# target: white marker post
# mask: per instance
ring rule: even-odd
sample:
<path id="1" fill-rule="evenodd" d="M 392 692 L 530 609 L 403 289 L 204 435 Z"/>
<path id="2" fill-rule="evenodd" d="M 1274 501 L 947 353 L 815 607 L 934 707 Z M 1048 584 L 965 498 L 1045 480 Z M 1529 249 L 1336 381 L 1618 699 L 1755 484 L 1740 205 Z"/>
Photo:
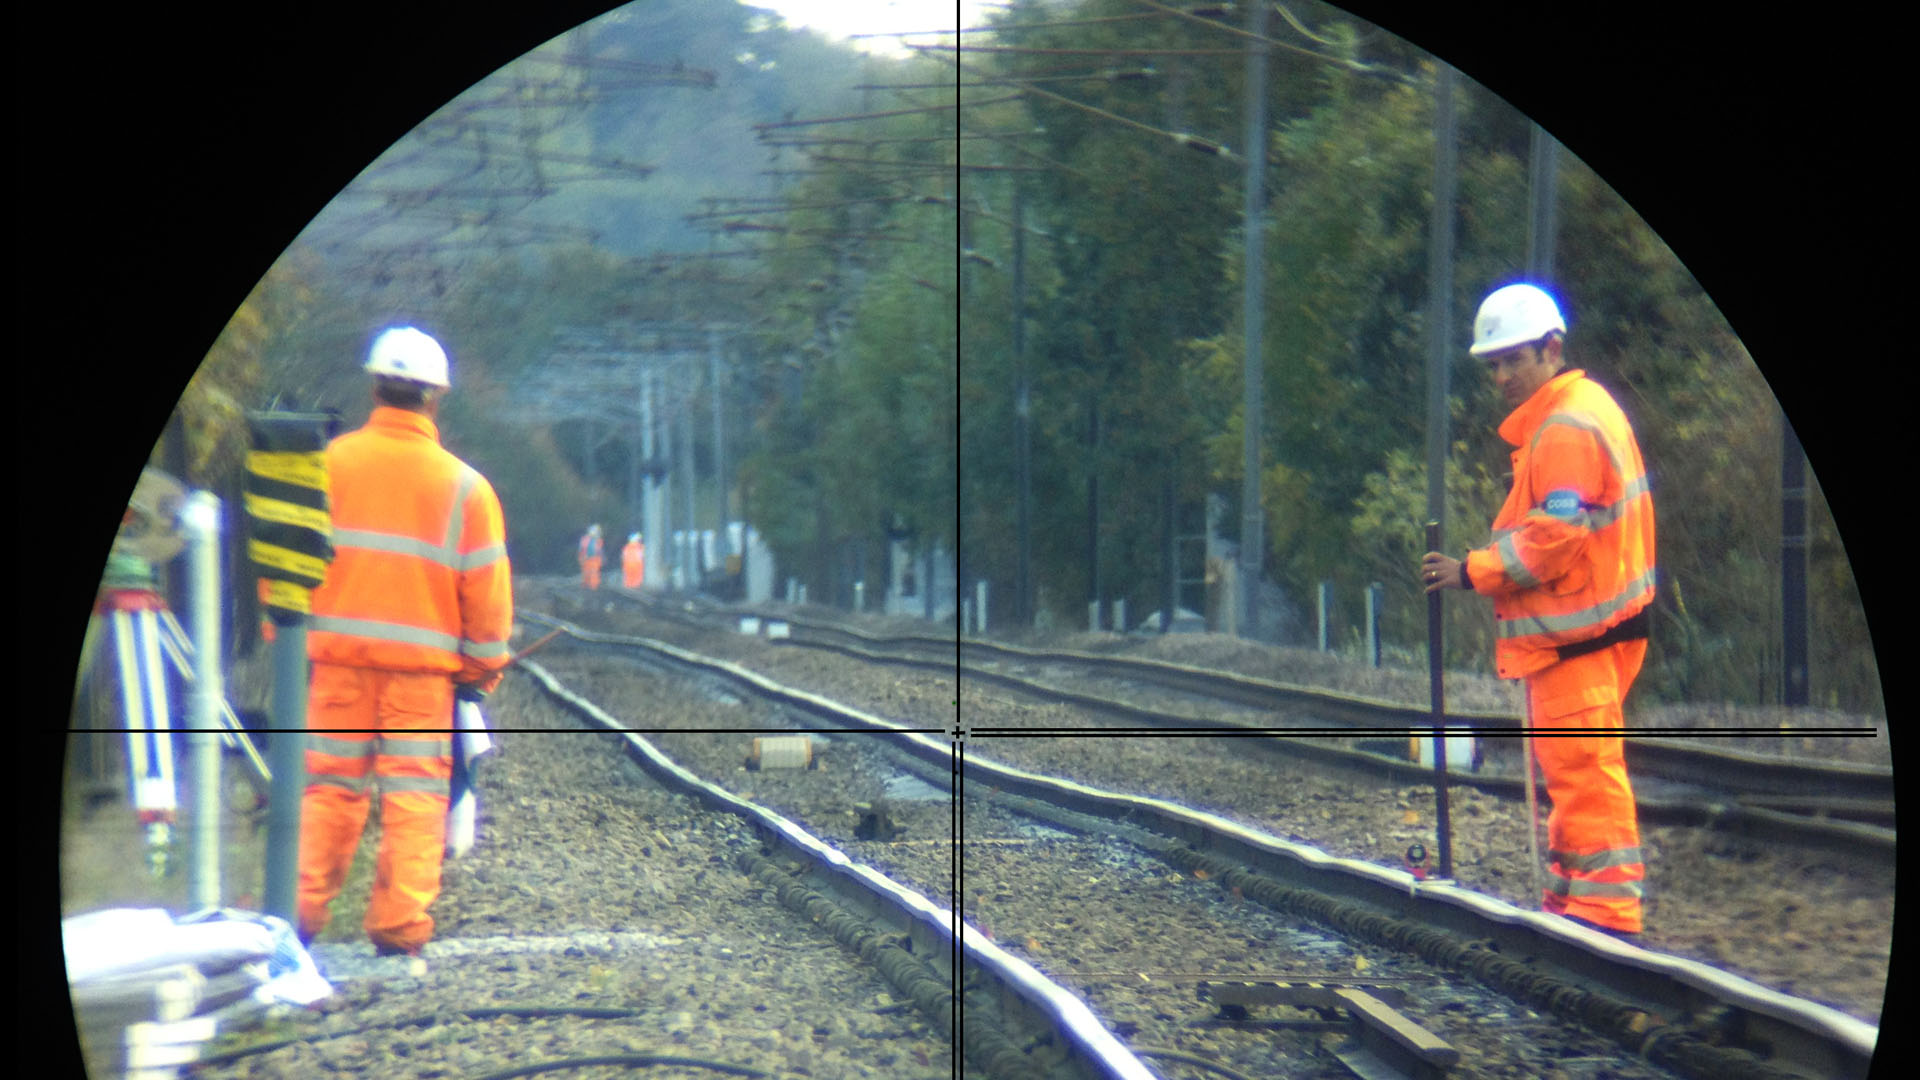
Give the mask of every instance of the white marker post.
<path id="1" fill-rule="evenodd" d="M 224 684 L 220 666 L 220 500 L 206 491 L 196 491 L 187 499 L 181 515 L 189 537 L 193 571 L 192 592 L 195 680 L 189 695 L 191 723 L 188 741 L 192 751 L 194 796 L 193 848 L 189 884 L 189 902 L 200 909 L 220 906 L 220 853 L 221 759 L 219 739 L 220 708 L 224 698 Z"/>

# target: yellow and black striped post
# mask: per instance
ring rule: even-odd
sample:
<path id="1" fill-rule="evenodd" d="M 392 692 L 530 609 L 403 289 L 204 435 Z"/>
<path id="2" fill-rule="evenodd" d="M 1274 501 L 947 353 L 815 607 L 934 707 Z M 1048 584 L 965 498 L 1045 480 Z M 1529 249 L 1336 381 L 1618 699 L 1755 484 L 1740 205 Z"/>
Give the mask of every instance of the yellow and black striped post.
<path id="1" fill-rule="evenodd" d="M 311 591 L 323 581 L 333 555 L 328 482 L 324 451 L 337 419 L 327 414 L 285 413 L 253 413 L 249 417 L 253 448 L 247 458 L 245 508 L 249 523 L 248 555 L 265 587 L 264 602 L 276 625 L 288 625 L 310 612 Z"/>
<path id="2" fill-rule="evenodd" d="M 311 611 L 311 591 L 323 582 L 333 553 L 325 447 L 337 427 L 337 418 L 329 414 L 253 413 L 248 416 L 252 439 L 244 495 L 249 528 L 248 552 L 263 590 L 263 603 L 276 628 L 272 705 L 268 748 L 272 773 L 264 910 L 297 926 L 297 867 L 301 800 L 306 781 L 304 750 L 307 674 L 305 619 Z"/>

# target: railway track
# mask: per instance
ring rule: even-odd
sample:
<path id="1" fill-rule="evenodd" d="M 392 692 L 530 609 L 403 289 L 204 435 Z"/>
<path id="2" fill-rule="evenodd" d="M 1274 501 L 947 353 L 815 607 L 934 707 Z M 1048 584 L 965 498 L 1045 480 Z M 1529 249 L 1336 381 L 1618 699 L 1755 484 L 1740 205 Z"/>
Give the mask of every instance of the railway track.
<path id="1" fill-rule="evenodd" d="M 1409 732 L 1433 730 L 1430 711 L 1392 702 L 1161 662 L 912 635 L 883 637 L 823 621 L 754 615 L 657 603 L 625 594 L 621 602 L 648 605 L 649 615 L 709 628 L 746 618 L 783 625 L 782 643 L 837 652 L 867 662 L 954 672 L 960 678 L 1013 691 L 1030 700 L 1064 704 L 1104 719 L 1108 728 L 1280 735 L 1248 743 L 1261 749 L 1409 783 L 1430 779 L 1431 769 L 1412 760 Z M 1791 843 L 1852 859 L 1891 860 L 1896 846 L 1894 785 L 1891 767 L 1779 757 L 1658 737 L 1628 736 L 1625 751 L 1644 820 L 1730 831 L 1761 843 Z M 1450 769 L 1451 781 L 1512 799 L 1524 796 L 1519 717 L 1505 714 L 1451 711 L 1445 726 L 1475 729 L 1484 759 L 1471 770 Z M 1840 737 L 1874 737 L 1871 728 Z"/>
<path id="2" fill-rule="evenodd" d="M 207 1080 L 320 1076 L 500 1080 L 560 1065 L 576 1080 L 645 1075 L 670 1080 L 728 1075 L 783 1080 L 836 1076 L 881 1080 L 952 1080 L 954 1053 L 941 1025 L 858 949 L 839 941 L 814 913 L 788 907 L 796 882 L 764 882 L 766 838 L 751 819 L 679 794 L 635 765 L 615 736 L 592 733 L 564 701 L 529 673 L 516 673 L 488 701 L 500 752 L 480 759 L 480 842 L 466 857 L 446 863 L 435 934 L 417 968 L 402 958 L 377 958 L 361 936 L 357 909 L 372 867 L 357 868 L 313 952 L 336 991 L 316 1009 L 295 1011 L 209 1049 L 190 1075 Z M 864 915 L 835 925 L 881 934 Z"/>
<path id="3" fill-rule="evenodd" d="M 1529 958 L 1505 978 L 1523 982 L 1557 970 L 1560 987 L 1605 985 L 1606 996 L 1559 1012 L 1612 1014 L 1616 1047 L 1627 1034 L 1685 1075 L 1824 1075 L 1863 1075 L 1875 1030 L 1825 1008 L 1798 1003 L 1692 962 L 1652 956 L 1447 885 L 1434 885 L 1357 861 L 1339 860 L 1182 808 L 1002 769 L 969 759 L 963 771 L 965 859 L 975 925 L 1021 936 L 1030 959 L 1042 956 L 1106 1014 L 1149 1018 L 1119 1021 L 1122 1033 L 1149 1031 L 1167 1043 L 1192 1042 L 1217 1057 L 1238 1039 L 1255 1076 L 1283 1067 L 1345 1070 L 1324 1043 L 1336 993 L 1368 995 L 1349 970 L 1371 968 L 1383 995 L 1415 983 L 1427 989 L 1402 1007 L 1474 1049 L 1472 1075 L 1542 1075 L 1550 1060 L 1515 1052 L 1512 1044 L 1560 1046 L 1563 1057 L 1599 1061 L 1592 1034 L 1552 1040 L 1533 1030 L 1515 1040 L 1476 1031 L 1459 1017 L 1499 1017 L 1491 1026 L 1513 1035 L 1515 1016 L 1550 1024 L 1570 1024 L 1573 1018 L 1533 1009 L 1555 995 L 1536 986 L 1526 1007 L 1464 999 L 1462 960 L 1423 935 L 1439 925 L 1451 941 L 1462 932 L 1496 954 Z M 1370 1023 L 1341 1020 L 1343 1053 L 1379 1059 L 1420 1040 L 1385 1011 Z M 1249 955 L 1269 955 L 1285 934 L 1288 954 L 1345 949 L 1335 969 L 1249 970 Z M 839 811 L 814 806 L 798 790 L 782 791 L 829 833 L 857 828 L 844 804 L 850 777 L 834 774 Z M 1381 976 L 1406 962 L 1373 950 L 1415 939 L 1443 962 L 1406 975 Z M 810 723 L 852 728 L 858 719 L 806 694 L 784 700 Z M 1117 905 L 1123 934 L 1099 936 L 1075 924 L 1101 903 Z M 923 784 L 951 771 L 953 757 L 932 740 L 919 746 Z M 641 649 L 662 657 L 657 642 L 574 630 L 601 650 Z M 1169 914 L 1133 911 L 1133 898 L 1159 889 L 1182 894 Z M 1270 902 L 1296 918 L 1286 929 L 1265 923 L 1249 937 L 1250 913 Z M 1029 885 L 1064 870 L 1068 880 L 1086 879 L 1072 894 L 1035 896 Z M 1698 1037 L 1710 1020 L 1711 1038 L 1762 1050 L 1771 1062 L 1707 1047 Z M 1393 1067 L 1400 1075 L 1438 1074 L 1445 1062 L 1416 1056 Z M 702 736 L 661 734 L 690 753 L 712 753 L 712 732 Z M 1218 940 L 1236 945 L 1209 971 L 1172 959 L 1214 956 Z M 1002 815 L 1014 806 L 1050 821 L 1050 834 Z M 875 739 L 859 739 L 856 755 L 837 746 L 827 759 L 838 764 L 876 748 Z M 909 879 L 939 874 L 885 851 Z M 1325 935 L 1366 926 L 1373 937 L 1357 944 Z M 722 664 L 703 675 L 744 686 L 743 675 Z M 1126 951 L 1148 924 L 1158 951 Z M 1195 995 L 1205 992 L 1215 1012 L 1194 1016 Z M 591 677 L 608 687 L 620 678 L 596 666 Z M 708 765 L 719 772 L 732 767 L 728 750 Z M 1611 1062 L 1609 1075 L 1628 1076 L 1629 1062 Z M 1316 909 L 1308 896 L 1332 897 L 1335 907 Z M 1226 922 L 1209 915 L 1208 903 L 1227 907 Z M 770 769 L 759 784 L 787 784 Z M 1258 1039 L 1240 1039 L 1257 1022 Z M 926 830 L 909 815 L 908 832 Z M 684 654 L 669 662 L 698 666 Z"/>

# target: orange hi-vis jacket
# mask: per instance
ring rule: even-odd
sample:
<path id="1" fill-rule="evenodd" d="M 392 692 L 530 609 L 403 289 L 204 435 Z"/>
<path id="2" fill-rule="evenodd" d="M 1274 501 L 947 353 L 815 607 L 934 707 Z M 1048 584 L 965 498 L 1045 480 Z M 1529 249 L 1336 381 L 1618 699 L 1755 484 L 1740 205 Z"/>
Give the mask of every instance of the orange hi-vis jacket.
<path id="1" fill-rule="evenodd" d="M 508 661 L 513 602 L 502 511 L 494 490 L 482 475 L 440 446 L 437 426 L 428 416 L 380 405 L 364 427 L 335 439 L 327 449 L 335 558 L 322 585 L 313 592 L 308 651 L 314 662 L 401 672 L 446 673 L 456 682 L 491 691 Z"/>
<path id="2" fill-rule="evenodd" d="M 1577 369 L 1556 374 L 1502 423 L 1498 433 L 1513 446 L 1514 486 L 1493 524 L 1493 544 L 1467 553 L 1467 574 L 1474 591 L 1493 597 L 1497 631 L 1495 666 L 1500 678 L 1522 678 L 1558 662 L 1562 647 L 1593 640 L 1649 607 L 1655 594 L 1654 511 L 1644 464 L 1632 429 L 1612 396 Z"/>
<path id="3" fill-rule="evenodd" d="M 622 555 L 623 565 L 623 585 L 629 589 L 640 587 L 644 581 L 644 544 L 637 542 L 629 542 L 623 549 Z"/>

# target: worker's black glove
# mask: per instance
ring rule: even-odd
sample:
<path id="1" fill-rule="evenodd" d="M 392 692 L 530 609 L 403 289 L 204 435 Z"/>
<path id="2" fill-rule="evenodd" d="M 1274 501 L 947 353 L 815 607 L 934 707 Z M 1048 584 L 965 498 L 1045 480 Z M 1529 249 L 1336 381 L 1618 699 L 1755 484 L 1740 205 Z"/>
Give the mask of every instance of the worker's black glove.
<path id="1" fill-rule="evenodd" d="M 457 702 L 470 702 L 478 705 L 486 699 L 486 692 L 471 684 L 456 684 L 455 697 Z"/>

